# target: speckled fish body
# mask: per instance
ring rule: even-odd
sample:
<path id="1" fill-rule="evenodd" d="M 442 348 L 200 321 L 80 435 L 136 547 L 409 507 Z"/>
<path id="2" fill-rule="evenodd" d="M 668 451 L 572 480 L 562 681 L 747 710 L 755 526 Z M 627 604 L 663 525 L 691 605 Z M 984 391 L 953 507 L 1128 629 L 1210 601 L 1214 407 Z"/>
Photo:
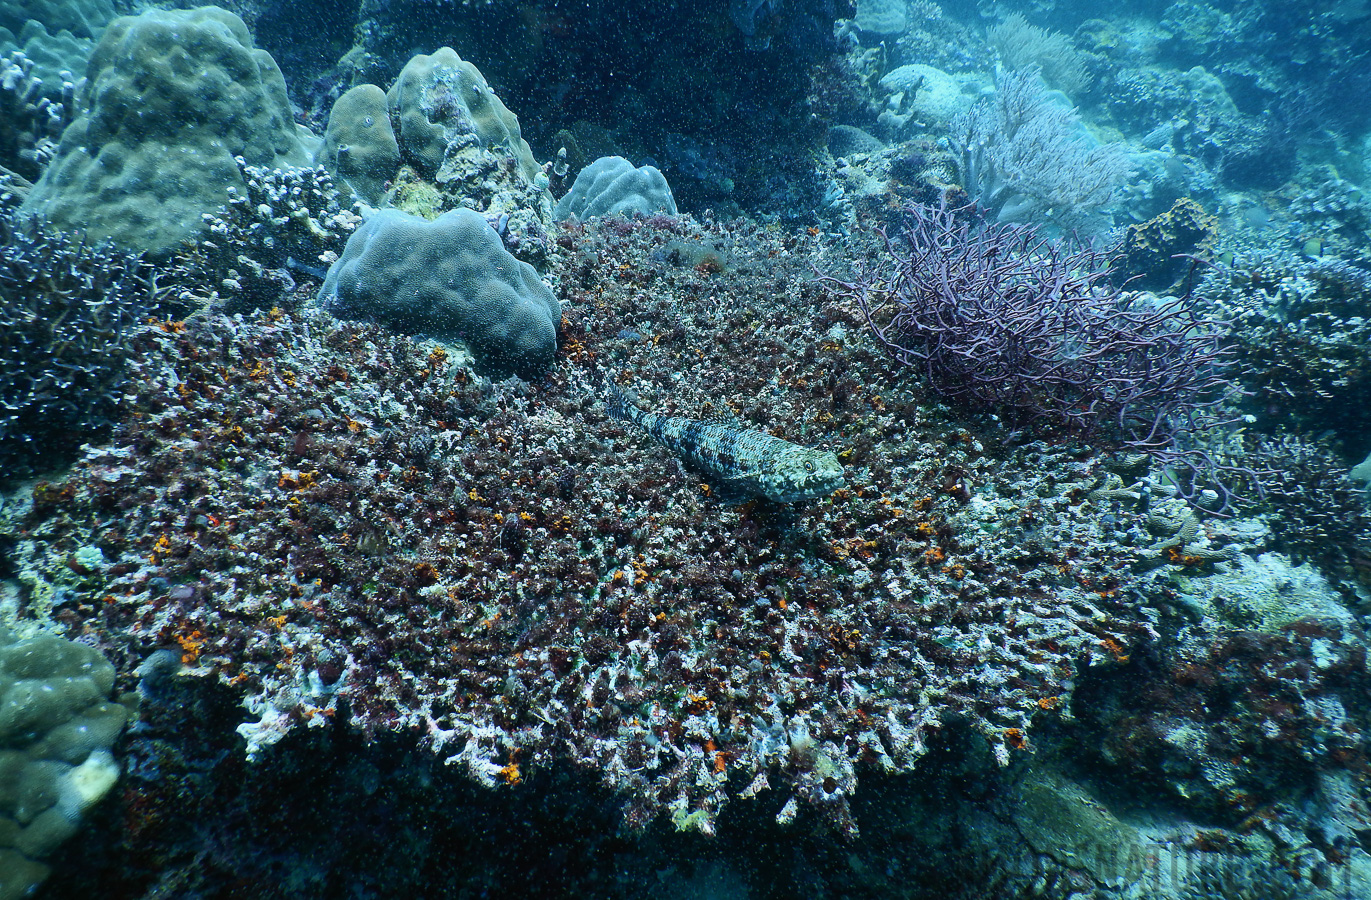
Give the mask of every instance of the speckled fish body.
<path id="1" fill-rule="evenodd" d="M 781 503 L 805 501 L 825 496 L 844 484 L 843 471 L 835 453 L 812 449 L 754 430 L 719 421 L 704 421 L 658 414 L 642 409 L 626 397 L 618 387 L 610 384 L 607 411 L 610 416 L 636 424 L 690 466 L 702 472 L 728 493 L 740 496 L 762 497 Z"/>

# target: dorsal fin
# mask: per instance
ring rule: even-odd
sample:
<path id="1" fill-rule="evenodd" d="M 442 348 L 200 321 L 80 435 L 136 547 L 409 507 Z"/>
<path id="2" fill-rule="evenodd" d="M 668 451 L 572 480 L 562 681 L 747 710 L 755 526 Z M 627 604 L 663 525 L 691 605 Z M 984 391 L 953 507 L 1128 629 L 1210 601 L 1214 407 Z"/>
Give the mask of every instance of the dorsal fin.
<path id="1" fill-rule="evenodd" d="M 739 430 L 755 430 L 754 427 L 743 422 L 727 403 L 707 400 L 701 410 L 699 421 L 706 424 L 719 425 Z"/>
<path id="2" fill-rule="evenodd" d="M 642 411 L 636 393 L 630 388 L 622 388 L 611 378 L 606 378 L 606 395 L 605 400 L 606 414 L 615 419 L 631 421 L 634 413 Z"/>

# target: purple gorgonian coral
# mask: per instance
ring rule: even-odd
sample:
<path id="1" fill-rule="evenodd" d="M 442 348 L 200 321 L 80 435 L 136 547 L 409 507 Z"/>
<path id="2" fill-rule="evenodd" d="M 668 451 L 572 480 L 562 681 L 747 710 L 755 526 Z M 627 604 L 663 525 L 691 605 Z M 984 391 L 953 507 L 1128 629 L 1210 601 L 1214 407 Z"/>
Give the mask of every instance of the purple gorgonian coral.
<path id="1" fill-rule="evenodd" d="M 1218 429 L 1237 421 L 1226 402 L 1238 393 L 1230 374 L 1232 351 L 1223 341 L 1226 323 L 1199 316 L 1188 297 L 1159 298 L 1114 284 L 1110 253 L 1044 237 L 1032 226 L 988 223 L 971 208 L 955 209 L 914 204 L 907 208 L 903 227 L 894 233 L 879 229 L 884 249 L 849 281 L 830 275 L 820 279 L 840 297 L 856 301 L 878 341 L 895 361 L 919 372 L 938 395 L 962 406 L 992 410 L 1013 430 L 1042 429 L 1076 436 L 1102 448 L 1142 451 L 1169 469 L 1183 494 L 1194 499 L 1207 487 L 1217 491 L 1218 511 L 1227 510 L 1231 496 L 1225 474 L 1251 481 L 1249 472 L 1216 459 L 1212 441 Z"/>

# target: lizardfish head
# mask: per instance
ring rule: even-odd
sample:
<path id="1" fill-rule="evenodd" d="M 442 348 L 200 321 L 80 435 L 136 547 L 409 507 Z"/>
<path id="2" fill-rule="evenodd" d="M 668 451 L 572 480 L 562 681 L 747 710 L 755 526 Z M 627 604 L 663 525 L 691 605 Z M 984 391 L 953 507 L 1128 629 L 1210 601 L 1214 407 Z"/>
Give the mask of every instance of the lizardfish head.
<path id="1" fill-rule="evenodd" d="M 842 467 L 835 453 L 796 446 L 782 455 L 776 462 L 775 467 L 762 478 L 763 494 L 775 502 L 796 502 L 820 498 L 843 486 L 845 482 Z"/>

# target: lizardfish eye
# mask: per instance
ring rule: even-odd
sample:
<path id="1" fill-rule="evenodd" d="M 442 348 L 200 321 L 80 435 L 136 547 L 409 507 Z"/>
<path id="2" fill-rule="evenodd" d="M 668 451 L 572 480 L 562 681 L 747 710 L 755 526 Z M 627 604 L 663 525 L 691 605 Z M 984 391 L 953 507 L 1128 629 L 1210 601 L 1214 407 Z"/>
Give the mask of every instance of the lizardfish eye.
<path id="1" fill-rule="evenodd" d="M 815 468 L 813 461 L 805 461 L 805 470 L 810 473 L 814 472 Z"/>

